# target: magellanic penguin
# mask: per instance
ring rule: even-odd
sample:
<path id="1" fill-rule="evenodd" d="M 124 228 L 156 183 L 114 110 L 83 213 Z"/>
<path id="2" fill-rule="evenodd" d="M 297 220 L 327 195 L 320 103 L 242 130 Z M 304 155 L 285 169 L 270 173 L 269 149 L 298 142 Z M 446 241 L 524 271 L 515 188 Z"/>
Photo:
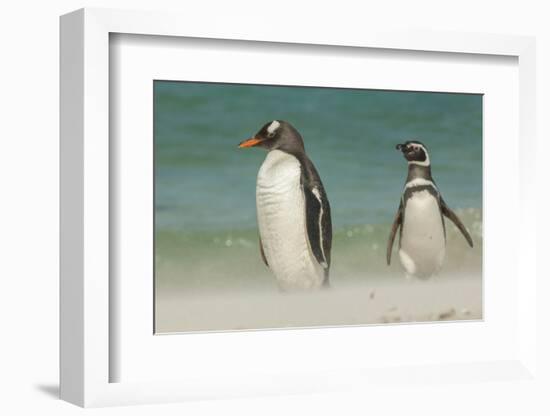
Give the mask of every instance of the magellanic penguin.
<path id="1" fill-rule="evenodd" d="M 332 236 L 331 215 L 329 202 L 317 170 L 306 154 L 302 137 L 290 123 L 280 120 L 275 120 L 264 125 L 255 136 L 240 143 L 239 148 L 260 147 L 269 150 L 266 157 L 258 172 L 256 188 L 256 205 L 260 239 L 259 243 L 261 256 L 264 262 L 274 274 L 282 291 L 311 290 L 328 287 Z"/>
<path id="2" fill-rule="evenodd" d="M 458 217 L 446 204 L 431 175 L 430 158 L 426 146 L 419 141 L 408 141 L 403 144 L 397 144 L 396 149 L 401 150 L 408 163 L 408 174 L 398 210 L 392 226 L 387 247 L 387 263 L 390 264 L 393 244 L 397 231 L 400 227 L 399 248 L 400 261 L 408 276 L 412 276 L 420 278 L 428 278 L 439 271 L 443 263 L 445 255 L 446 235 L 444 216 L 450 219 L 462 233 L 469 245 L 473 247 L 472 238 Z"/>

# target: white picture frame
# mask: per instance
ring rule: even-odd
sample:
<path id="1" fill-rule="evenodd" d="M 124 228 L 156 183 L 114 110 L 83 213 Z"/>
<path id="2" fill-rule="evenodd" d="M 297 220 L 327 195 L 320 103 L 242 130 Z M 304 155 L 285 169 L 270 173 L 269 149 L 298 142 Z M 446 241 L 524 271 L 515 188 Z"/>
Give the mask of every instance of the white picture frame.
<path id="1" fill-rule="evenodd" d="M 536 312 L 535 293 L 537 274 L 536 265 L 536 216 L 526 214 L 535 211 L 534 185 L 532 179 L 535 167 L 535 43 L 533 38 L 503 35 L 420 32 L 385 32 L 352 28 L 348 31 L 328 34 L 322 27 L 313 27 L 307 33 L 291 28 L 282 32 L 268 22 L 250 26 L 245 35 L 234 32 L 234 23 L 220 18 L 207 26 L 189 16 L 175 14 L 99 9 L 83 9 L 61 17 L 61 366 L 61 398 L 84 407 L 188 400 L 196 398 L 236 397 L 288 393 L 333 391 L 352 386 L 373 386 L 390 383 L 396 376 L 405 383 L 461 380 L 475 383 L 484 380 L 536 380 Z M 173 381 L 112 382 L 112 367 L 119 358 L 111 346 L 114 328 L 110 323 L 114 309 L 112 293 L 116 290 L 108 280 L 114 264 L 109 252 L 111 219 L 110 214 L 110 174 L 113 170 L 109 144 L 109 117 L 110 77 L 109 68 L 110 34 L 121 34 L 216 39 L 256 42 L 277 42 L 282 46 L 292 44 L 436 52 L 444 54 L 501 55 L 517 58 L 519 71 L 519 129 L 518 164 L 519 168 L 518 253 L 516 270 L 522 270 L 522 278 L 518 281 L 515 347 L 498 359 L 456 363 L 443 361 L 438 364 L 419 361 L 414 367 L 395 368 L 385 365 L 380 368 L 356 369 L 335 366 L 321 378 L 318 372 L 305 370 L 297 374 L 282 365 L 279 374 L 267 373 L 263 376 L 240 380 L 235 373 L 226 372 L 199 374 Z M 341 337 L 334 329 L 323 329 L 308 333 L 308 337 Z M 230 335 L 236 345 L 244 340 L 242 332 Z M 284 334 L 280 330 L 276 337 L 301 337 L 300 332 Z"/>

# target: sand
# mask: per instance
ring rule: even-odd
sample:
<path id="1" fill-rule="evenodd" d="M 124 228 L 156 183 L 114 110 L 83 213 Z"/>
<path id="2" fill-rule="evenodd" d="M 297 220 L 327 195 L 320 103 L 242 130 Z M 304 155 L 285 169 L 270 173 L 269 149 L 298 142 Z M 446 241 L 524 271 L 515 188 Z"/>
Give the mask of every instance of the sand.
<path id="1" fill-rule="evenodd" d="M 156 314 L 156 333 L 199 331 L 215 331 L 301 327 L 380 324 L 414 322 L 469 320 L 482 320 L 482 281 L 480 277 L 452 275 L 444 278 L 434 278 L 424 281 L 399 278 L 374 281 L 360 285 L 335 286 L 328 290 L 314 293 L 281 293 L 275 290 L 199 292 L 188 292 L 180 290 L 157 291 Z"/>

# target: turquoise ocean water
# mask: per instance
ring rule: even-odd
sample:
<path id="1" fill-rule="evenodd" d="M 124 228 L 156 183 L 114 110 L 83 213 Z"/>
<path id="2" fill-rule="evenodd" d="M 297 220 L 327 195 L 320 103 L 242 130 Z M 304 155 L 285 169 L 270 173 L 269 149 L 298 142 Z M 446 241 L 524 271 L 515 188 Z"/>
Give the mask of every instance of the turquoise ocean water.
<path id="1" fill-rule="evenodd" d="M 307 153 L 318 169 L 330 200 L 334 232 L 332 278 L 333 285 L 400 274 L 397 255 L 391 267 L 385 266 L 385 250 L 389 228 L 398 205 L 407 170 L 407 164 L 394 145 L 410 139 L 420 139 L 430 150 L 433 175 L 447 203 L 458 213 L 472 233 L 477 247 L 470 250 L 448 221 L 449 244 L 445 271 L 471 270 L 481 273 L 482 189 L 482 95 L 239 85 L 154 81 L 155 208 L 155 283 L 158 290 L 182 289 L 193 291 L 216 289 L 236 290 L 275 286 L 272 278 L 259 257 L 255 205 L 255 183 L 258 170 L 265 156 L 263 149 L 238 149 L 236 144 L 255 133 L 265 123 L 275 119 L 286 119 L 300 131 L 304 139 Z"/>

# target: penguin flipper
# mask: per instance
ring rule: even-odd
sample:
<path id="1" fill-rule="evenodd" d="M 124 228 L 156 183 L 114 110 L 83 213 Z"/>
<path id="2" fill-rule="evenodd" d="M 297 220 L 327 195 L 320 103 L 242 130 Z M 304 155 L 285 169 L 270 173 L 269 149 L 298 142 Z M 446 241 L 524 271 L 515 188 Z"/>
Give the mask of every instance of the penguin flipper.
<path id="1" fill-rule="evenodd" d="M 402 201 L 401 201 L 397 212 L 394 219 L 390 233 L 388 241 L 387 250 L 387 265 L 390 265 L 391 261 L 392 250 L 395 238 L 397 231 L 402 224 L 403 216 L 403 205 Z"/>
<path id="2" fill-rule="evenodd" d="M 326 194 L 321 184 L 318 183 L 312 186 L 304 183 L 303 188 L 305 203 L 305 212 L 307 233 L 311 249 L 317 261 L 325 270 L 325 280 L 328 285 L 328 271 L 330 264 L 330 258 L 332 235 L 331 217 L 330 208 Z"/>
<path id="3" fill-rule="evenodd" d="M 473 247 L 473 241 L 468 231 L 459 218 L 446 204 L 444 200 L 440 197 L 440 202 L 441 210 L 442 214 L 452 221 L 455 225 L 460 231 L 468 243 L 470 247 Z"/>
<path id="4" fill-rule="evenodd" d="M 261 239 L 261 237 L 259 237 L 259 245 L 261 257 L 266 266 L 269 267 L 269 265 L 265 256 Z"/>

